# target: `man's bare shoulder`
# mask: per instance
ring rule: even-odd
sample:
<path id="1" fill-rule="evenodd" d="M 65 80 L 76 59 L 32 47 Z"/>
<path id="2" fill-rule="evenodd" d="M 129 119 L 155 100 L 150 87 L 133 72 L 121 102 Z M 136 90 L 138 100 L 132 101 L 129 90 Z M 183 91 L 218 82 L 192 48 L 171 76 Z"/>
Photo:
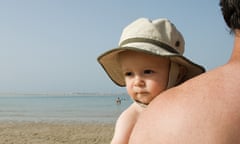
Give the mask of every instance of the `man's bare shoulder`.
<path id="1" fill-rule="evenodd" d="M 235 142 L 240 142 L 240 138 L 236 135 L 240 135 L 240 111 L 236 101 L 230 99 L 223 93 L 227 93 L 224 83 L 219 82 L 227 82 L 224 71 L 216 70 L 192 79 L 179 86 L 166 91 L 153 100 L 145 112 L 142 114 L 134 128 L 130 141 L 131 144 L 138 143 L 175 143 L 186 144 L 184 143 L 194 144 L 198 143 L 225 144 Z M 228 94 L 233 97 L 237 94 Z M 143 125 L 147 121 L 149 125 Z"/>

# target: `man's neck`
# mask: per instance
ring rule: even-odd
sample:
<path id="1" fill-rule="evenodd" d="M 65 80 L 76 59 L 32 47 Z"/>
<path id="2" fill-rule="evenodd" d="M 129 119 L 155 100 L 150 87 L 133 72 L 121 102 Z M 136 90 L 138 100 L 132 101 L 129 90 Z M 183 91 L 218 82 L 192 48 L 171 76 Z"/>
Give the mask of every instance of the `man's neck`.
<path id="1" fill-rule="evenodd" d="M 234 46 L 231 57 L 229 62 L 235 62 L 233 63 L 238 62 L 240 63 L 240 33 L 236 34 L 238 33 L 236 33 L 234 41 Z"/>

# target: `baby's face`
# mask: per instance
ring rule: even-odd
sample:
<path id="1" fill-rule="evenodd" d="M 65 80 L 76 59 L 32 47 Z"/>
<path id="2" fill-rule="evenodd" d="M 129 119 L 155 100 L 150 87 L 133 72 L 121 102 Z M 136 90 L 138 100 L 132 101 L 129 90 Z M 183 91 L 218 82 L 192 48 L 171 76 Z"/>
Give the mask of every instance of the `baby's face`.
<path id="1" fill-rule="evenodd" d="M 119 58 L 125 80 L 127 91 L 128 93 L 134 100 L 144 104 L 149 104 L 152 100 L 155 97 L 159 94 L 166 89 L 167 84 L 168 80 L 169 64 L 169 60 L 166 58 L 159 57 L 142 53 L 138 52 L 131 51 L 128 51 L 120 53 Z"/>

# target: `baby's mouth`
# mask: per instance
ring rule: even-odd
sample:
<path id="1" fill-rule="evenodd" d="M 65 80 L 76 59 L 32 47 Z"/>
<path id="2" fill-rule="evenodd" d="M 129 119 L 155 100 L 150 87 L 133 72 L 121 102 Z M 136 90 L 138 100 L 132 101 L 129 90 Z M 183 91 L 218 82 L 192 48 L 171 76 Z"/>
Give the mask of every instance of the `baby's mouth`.
<path id="1" fill-rule="evenodd" d="M 137 96 L 138 95 L 144 96 L 150 94 L 147 92 L 136 92 Z"/>
<path id="2" fill-rule="evenodd" d="M 134 100 L 135 100 L 138 104 L 147 105 L 150 103 L 146 103 L 140 100 L 144 97 L 148 97 L 149 95 L 149 93 L 147 92 L 136 92 L 136 96 Z"/>

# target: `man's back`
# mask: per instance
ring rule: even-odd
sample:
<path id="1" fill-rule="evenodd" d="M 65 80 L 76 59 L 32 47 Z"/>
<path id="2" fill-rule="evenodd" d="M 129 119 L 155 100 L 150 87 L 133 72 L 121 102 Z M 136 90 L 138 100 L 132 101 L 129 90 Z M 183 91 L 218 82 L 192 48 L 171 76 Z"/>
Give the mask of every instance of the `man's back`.
<path id="1" fill-rule="evenodd" d="M 148 110 L 143 114 L 133 130 L 130 142 L 132 144 L 146 143 L 151 144 L 163 143 L 164 144 L 195 144 L 199 143 L 204 144 L 240 144 L 240 60 L 238 64 L 233 62 L 188 81 L 180 86 L 172 89 L 158 96 L 149 106 Z"/>

